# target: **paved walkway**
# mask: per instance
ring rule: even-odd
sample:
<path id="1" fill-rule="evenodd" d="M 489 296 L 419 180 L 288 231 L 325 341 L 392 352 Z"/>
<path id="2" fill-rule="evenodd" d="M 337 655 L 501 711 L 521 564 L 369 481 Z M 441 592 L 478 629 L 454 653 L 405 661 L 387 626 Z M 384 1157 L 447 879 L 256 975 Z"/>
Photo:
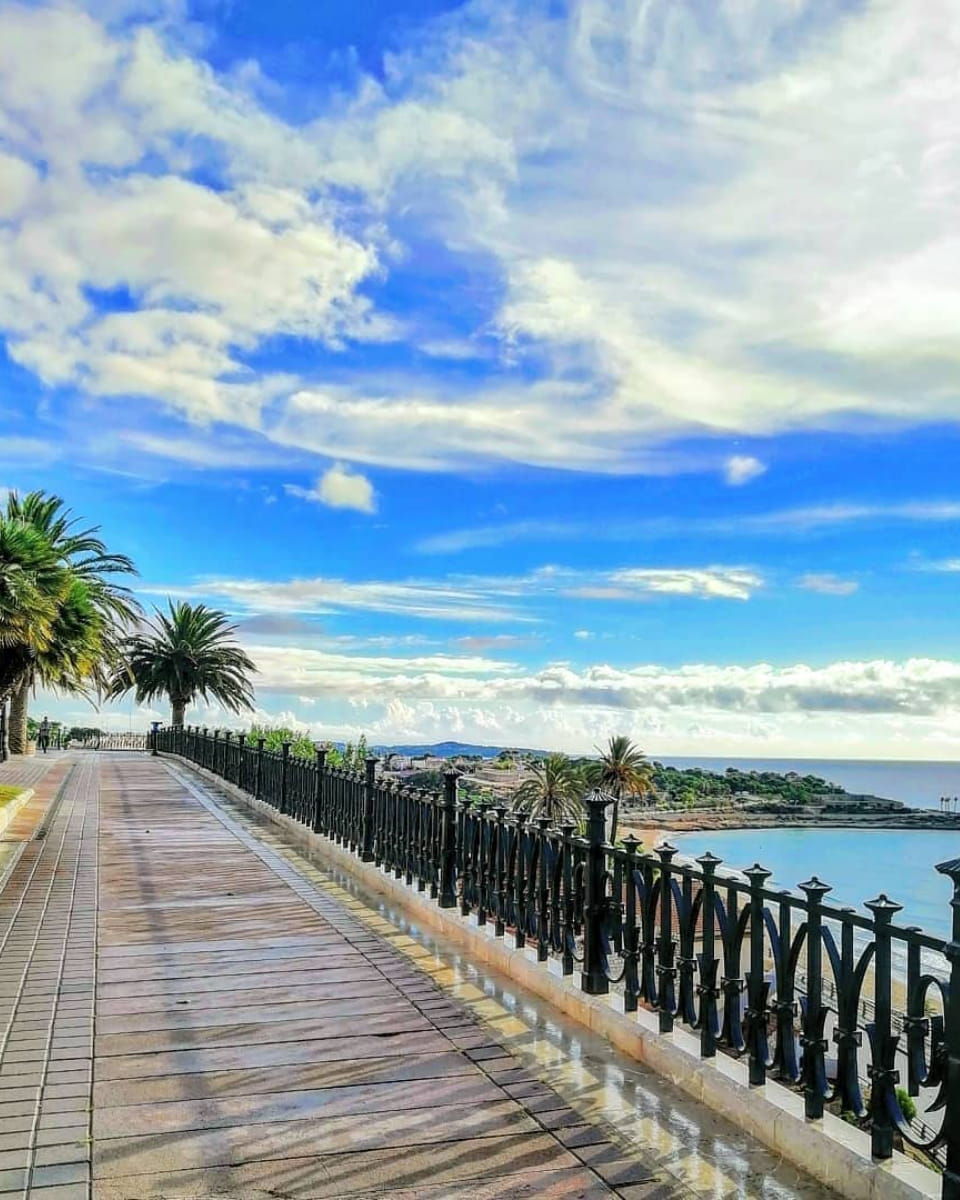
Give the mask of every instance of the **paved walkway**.
<path id="1" fill-rule="evenodd" d="M 18 819 L 22 849 L 0 899 L 0 1194 L 63 1200 L 130 1200 L 151 1197 L 375 1197 L 493 1200 L 527 1196 L 664 1200 L 695 1195 L 744 1195 L 743 1180 L 728 1187 L 690 1188 L 658 1162 L 655 1145 L 624 1147 L 624 1139 L 598 1116 L 586 1117 L 510 1046 L 511 1025 L 451 987 L 442 970 L 427 971 L 384 919 L 348 896 L 162 761 L 135 755 L 85 753 L 49 761 L 35 782 L 38 797 Z M 780 1183 L 772 1163 L 757 1196 L 824 1196 L 808 1182 Z"/>

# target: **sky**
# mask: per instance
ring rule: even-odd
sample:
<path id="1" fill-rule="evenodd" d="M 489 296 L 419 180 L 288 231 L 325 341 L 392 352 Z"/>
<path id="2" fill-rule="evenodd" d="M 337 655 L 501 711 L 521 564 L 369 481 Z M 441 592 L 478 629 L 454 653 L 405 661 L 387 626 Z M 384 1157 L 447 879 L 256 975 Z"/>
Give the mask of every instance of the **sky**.
<path id="1" fill-rule="evenodd" d="M 453 740 L 587 752 L 612 733 L 628 733 L 650 754 L 960 759 L 960 481 L 960 339 L 960 7 L 944 0 L 353 0 L 125 0 L 24 4 L 0 0 L 0 489 L 50 489 L 138 563 L 137 593 L 148 608 L 185 598 L 226 609 L 257 666 L 257 719 L 306 727 L 317 737 L 392 743 Z M 164 711 L 128 701 L 95 712 L 79 700 L 42 696 L 37 705 L 68 721 L 137 729 Z M 214 704 L 200 704 L 187 720 L 241 726 Z"/>

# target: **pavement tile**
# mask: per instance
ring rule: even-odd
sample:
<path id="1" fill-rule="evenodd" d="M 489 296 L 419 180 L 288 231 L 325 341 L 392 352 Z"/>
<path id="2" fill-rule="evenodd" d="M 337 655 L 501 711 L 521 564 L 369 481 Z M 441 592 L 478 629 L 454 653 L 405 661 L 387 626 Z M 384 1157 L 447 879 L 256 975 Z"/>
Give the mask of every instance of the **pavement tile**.
<path id="1" fill-rule="evenodd" d="M 459 1112 L 447 1112 L 440 1122 L 435 1109 L 416 1109 L 379 1113 L 375 1122 L 358 1122 L 355 1116 L 333 1117 L 320 1122 L 280 1121 L 249 1125 L 236 1124 L 217 1129 L 191 1130 L 158 1138 L 153 1135 L 97 1139 L 94 1145 L 94 1174 L 96 1178 L 209 1165 L 226 1165 L 266 1159 L 279 1159 L 299 1155 L 323 1155 L 398 1147 L 430 1146 L 439 1149 L 445 1143 L 511 1134 L 538 1135 L 536 1123 L 514 1102 L 500 1101 Z"/>
<path id="2" fill-rule="evenodd" d="M 32 1188 L 43 1188 L 54 1185 L 69 1185 L 86 1184 L 89 1177 L 89 1163 L 85 1160 L 81 1162 L 57 1164 L 46 1166 L 35 1167 L 32 1173 Z"/>
<path id="3" fill-rule="evenodd" d="M 4 1193 L 18 1193 L 22 1194 L 25 1188 L 26 1174 L 26 1170 L 22 1168 L 20 1169 L 0 1169 L 0 1196 Z"/>

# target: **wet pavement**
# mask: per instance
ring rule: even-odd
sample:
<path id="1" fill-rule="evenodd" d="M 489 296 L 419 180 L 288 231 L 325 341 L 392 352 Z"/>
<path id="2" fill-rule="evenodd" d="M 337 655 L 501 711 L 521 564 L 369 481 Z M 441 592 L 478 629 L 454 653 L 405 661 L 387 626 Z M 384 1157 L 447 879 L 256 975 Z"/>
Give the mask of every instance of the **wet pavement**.
<path id="1" fill-rule="evenodd" d="M 619 1196 L 632 1200 L 697 1196 L 805 1198 L 830 1195 L 735 1129 L 502 977 L 476 970 L 456 949 L 411 926 L 338 876 L 313 865 L 188 770 L 144 755 L 70 754 L 50 770 L 40 838 L 27 841 L 0 897 L 0 1015 L 9 1030 L 0 1062 L 0 1193 L 59 1200 L 171 1197 L 582 1197 Z M 90 1042 L 96 920 L 96 1038 Z"/>

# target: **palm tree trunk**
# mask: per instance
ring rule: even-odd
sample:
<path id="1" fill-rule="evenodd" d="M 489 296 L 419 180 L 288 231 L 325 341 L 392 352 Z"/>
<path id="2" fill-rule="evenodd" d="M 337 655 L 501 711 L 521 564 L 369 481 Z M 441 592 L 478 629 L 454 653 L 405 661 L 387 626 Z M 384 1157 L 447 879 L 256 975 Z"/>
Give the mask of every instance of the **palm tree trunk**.
<path id="1" fill-rule="evenodd" d="M 186 700 L 178 697 L 173 697 L 171 701 L 172 707 L 172 713 L 171 724 L 174 726 L 183 726 L 185 722 L 185 718 Z"/>
<path id="2" fill-rule="evenodd" d="M 0 699 L 8 699 L 19 682 L 24 673 L 31 669 L 34 656 L 30 650 L 22 646 L 15 646 L 0 650 Z"/>
<path id="3" fill-rule="evenodd" d="M 9 713 L 9 738 L 10 752 L 14 754 L 25 754 L 27 747 L 27 725 L 30 678 L 28 674 L 24 674 L 13 690 L 11 695 Z"/>

